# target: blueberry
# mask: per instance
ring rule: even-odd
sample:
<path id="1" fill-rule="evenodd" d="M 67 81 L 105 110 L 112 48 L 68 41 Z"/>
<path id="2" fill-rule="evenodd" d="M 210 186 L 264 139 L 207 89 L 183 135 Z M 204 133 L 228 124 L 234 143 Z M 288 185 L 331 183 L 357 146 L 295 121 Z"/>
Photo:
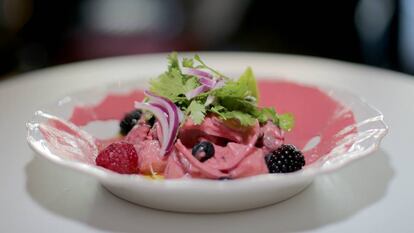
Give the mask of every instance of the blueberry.
<path id="1" fill-rule="evenodd" d="M 123 119 L 120 123 L 119 125 L 120 127 L 120 133 L 123 135 L 127 135 L 129 132 L 135 125 L 141 117 L 142 113 L 142 111 L 136 109 L 126 114 Z"/>
<path id="2" fill-rule="evenodd" d="M 209 159 L 214 156 L 215 151 L 214 147 L 211 142 L 206 141 L 202 141 L 194 146 L 192 149 L 192 155 L 196 158 L 201 162 L 203 162 Z"/>

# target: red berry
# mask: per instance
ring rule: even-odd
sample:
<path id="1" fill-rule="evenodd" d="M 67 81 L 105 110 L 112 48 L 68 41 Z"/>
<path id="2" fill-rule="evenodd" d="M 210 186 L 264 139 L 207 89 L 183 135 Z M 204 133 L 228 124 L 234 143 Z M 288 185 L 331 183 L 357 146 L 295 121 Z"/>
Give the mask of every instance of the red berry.
<path id="1" fill-rule="evenodd" d="M 138 156 L 136 151 L 133 145 L 129 143 L 123 142 L 116 142 L 111 144 L 99 153 L 96 159 L 96 163 L 97 165 L 122 174 L 129 174 L 138 173 Z"/>

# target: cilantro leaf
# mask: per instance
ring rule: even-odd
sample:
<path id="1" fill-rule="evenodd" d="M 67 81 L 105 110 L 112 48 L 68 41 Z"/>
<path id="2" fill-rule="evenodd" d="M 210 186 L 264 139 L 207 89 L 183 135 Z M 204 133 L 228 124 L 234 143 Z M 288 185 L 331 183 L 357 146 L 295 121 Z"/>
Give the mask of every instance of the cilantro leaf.
<path id="1" fill-rule="evenodd" d="M 256 116 L 260 123 L 264 123 L 270 120 L 271 121 L 282 129 L 286 131 L 291 131 L 294 126 L 294 118 L 293 114 L 289 113 L 281 114 L 282 115 L 277 114 L 274 108 L 261 108 L 257 115 Z"/>
<path id="2" fill-rule="evenodd" d="M 160 75 L 159 77 L 150 81 L 150 90 L 156 94 L 167 98 L 174 102 L 176 102 L 186 97 L 182 97 L 189 91 L 197 87 L 199 84 L 196 78 L 192 77 L 186 80 L 184 79 L 182 74 L 176 69 L 172 67 L 171 71 Z"/>
<path id="3" fill-rule="evenodd" d="M 212 93 L 217 99 L 218 104 L 222 106 L 224 110 L 219 111 L 219 115 L 223 118 L 235 118 L 241 121 L 243 121 L 243 125 L 250 125 L 255 123 L 250 120 L 255 118 L 259 111 L 257 107 L 257 100 L 258 94 L 257 87 L 254 75 L 250 68 L 247 68 L 243 75 L 236 81 L 228 80 L 225 85 L 221 88 L 216 90 Z M 239 114 L 243 112 L 243 115 Z"/>
<path id="4" fill-rule="evenodd" d="M 270 120 L 271 121 L 275 124 L 278 124 L 278 117 L 276 112 L 274 108 L 261 108 L 256 116 L 260 123 L 264 123 Z"/>
<path id="5" fill-rule="evenodd" d="M 207 69 L 209 70 L 218 76 L 226 79 L 230 79 L 216 70 L 208 66 L 203 62 L 198 54 L 197 53 L 194 57 L 194 61 L 195 60 L 201 64 L 196 67 L 196 68 Z"/>
<path id="6" fill-rule="evenodd" d="M 188 79 L 185 82 L 184 87 L 181 94 L 184 94 L 194 89 L 200 85 L 198 79 L 196 77 L 192 77 Z"/>
<path id="7" fill-rule="evenodd" d="M 255 104 L 247 100 L 239 98 L 226 97 L 222 97 L 218 99 L 218 101 L 222 106 L 231 111 L 240 111 L 245 112 L 250 114 L 255 115 L 257 108 Z"/>
<path id="8" fill-rule="evenodd" d="M 255 77 L 251 68 L 249 67 L 248 67 L 241 76 L 238 81 L 239 86 L 243 86 L 247 87 L 248 93 L 248 95 L 254 97 L 258 102 L 258 96 L 259 98 L 258 91 Z"/>
<path id="9" fill-rule="evenodd" d="M 216 90 L 214 94 L 216 97 L 221 98 L 237 98 L 244 99 L 248 94 L 248 90 L 246 86 L 241 85 L 237 82 L 233 81 L 229 80 L 231 81 L 227 81 L 225 85 L 221 88 Z"/>
<path id="10" fill-rule="evenodd" d="M 258 117 L 260 122 L 264 122 L 263 123 L 270 120 L 271 121 L 274 123 L 278 123 L 278 117 L 276 112 L 274 108 L 261 108 Z"/>
<path id="11" fill-rule="evenodd" d="M 190 58 L 183 58 L 182 62 L 182 66 L 185 67 L 189 68 L 193 68 L 194 64 L 194 60 Z"/>
<path id="12" fill-rule="evenodd" d="M 180 93 L 178 90 L 182 88 L 183 84 L 182 79 L 176 76 L 168 74 L 169 73 L 165 73 L 161 75 L 156 79 L 154 79 L 150 80 L 150 91 L 156 94 L 167 98 L 173 101 L 174 102 L 178 100 L 180 98 L 177 98 Z"/>
<path id="13" fill-rule="evenodd" d="M 231 111 L 227 112 L 223 112 L 219 115 L 221 116 L 225 119 L 223 120 L 233 119 L 237 119 L 243 127 L 244 126 L 251 126 L 255 124 L 256 120 L 254 117 L 249 114 L 239 111 Z"/>
<path id="14" fill-rule="evenodd" d="M 214 113 L 218 115 L 221 119 L 226 120 L 234 119 L 239 121 L 242 126 L 250 126 L 254 125 L 256 121 L 255 117 L 247 113 L 241 111 L 233 110 L 235 111 L 231 111 L 227 110 L 224 106 L 218 105 L 210 108 L 209 111 Z"/>
<path id="15" fill-rule="evenodd" d="M 284 130 L 287 131 L 291 131 L 294 126 L 294 116 L 290 113 L 286 113 L 284 114 L 278 115 L 279 122 L 278 123 L 279 127 Z"/>
<path id="16" fill-rule="evenodd" d="M 181 73 L 179 64 L 177 52 L 171 52 L 173 53 L 169 54 L 167 58 L 169 63 L 168 68 L 168 72 L 170 72 L 174 69 L 176 69 Z"/>
<path id="17" fill-rule="evenodd" d="M 204 119 L 206 112 L 205 106 L 202 104 L 194 100 L 193 100 L 188 107 L 186 112 L 190 117 L 196 125 L 197 124 L 201 124 Z"/>
<path id="18" fill-rule="evenodd" d="M 219 105 L 215 106 L 212 106 L 210 109 L 210 111 L 216 114 L 222 118 L 223 119 L 225 119 L 225 116 L 221 113 L 226 109 L 223 106 Z"/>
<path id="19" fill-rule="evenodd" d="M 257 87 L 256 80 L 252 71 L 251 68 L 247 68 L 237 81 L 234 81 L 230 80 L 226 82 L 226 85 L 216 91 L 215 95 L 218 97 L 224 97 L 228 98 L 229 97 L 233 98 L 248 99 L 248 97 L 254 97 L 253 98 L 253 102 L 257 102 L 259 96 Z"/>

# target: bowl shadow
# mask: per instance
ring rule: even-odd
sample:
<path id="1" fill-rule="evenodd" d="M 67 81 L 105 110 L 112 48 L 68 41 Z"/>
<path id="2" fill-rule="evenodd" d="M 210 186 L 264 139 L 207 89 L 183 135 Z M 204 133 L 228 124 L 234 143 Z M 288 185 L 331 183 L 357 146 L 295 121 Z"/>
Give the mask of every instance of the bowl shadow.
<path id="1" fill-rule="evenodd" d="M 381 200 L 386 193 L 395 173 L 389 163 L 389 155 L 382 149 L 373 154 L 334 173 L 318 177 L 309 187 L 297 195 L 283 202 L 266 207 L 246 211 L 217 214 L 187 214 L 161 211 L 139 206 L 120 199 L 111 194 L 93 178 L 68 169 L 62 168 L 36 156 L 25 166 L 26 176 L 26 190 L 38 204 L 53 213 L 89 226 L 106 231 L 127 232 L 204 232 L 250 232 L 293 232 L 313 229 L 343 221 Z"/>

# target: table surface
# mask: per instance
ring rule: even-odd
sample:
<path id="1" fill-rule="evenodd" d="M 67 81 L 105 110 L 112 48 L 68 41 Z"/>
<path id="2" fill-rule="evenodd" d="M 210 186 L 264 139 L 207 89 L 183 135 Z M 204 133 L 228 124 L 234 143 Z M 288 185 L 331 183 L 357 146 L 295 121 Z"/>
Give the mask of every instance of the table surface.
<path id="1" fill-rule="evenodd" d="M 414 130 L 414 77 L 394 72 L 349 63 L 310 57 L 269 54 L 243 53 L 204 53 L 205 60 L 223 72 L 230 68 L 242 71 L 244 66 L 251 65 L 259 76 L 275 76 L 294 79 L 302 82 L 340 87 L 361 96 L 382 111 L 390 129 L 379 150 L 371 155 L 334 173 L 318 177 L 310 187 L 293 198 L 275 205 L 248 211 L 220 214 L 184 214 L 160 211 L 138 206 L 117 198 L 106 190 L 93 178 L 55 165 L 34 155 L 27 144 L 25 124 L 39 107 L 71 92 L 103 84 L 143 77 L 153 76 L 155 71 L 163 71 L 165 54 L 111 58 L 50 68 L 25 74 L 0 81 L 0 186 L 0 232 L 178 232 L 362 232 L 414 232 L 413 214 L 414 204 L 414 171 L 412 167 L 414 160 L 412 149 L 413 139 L 408 133 Z"/>

